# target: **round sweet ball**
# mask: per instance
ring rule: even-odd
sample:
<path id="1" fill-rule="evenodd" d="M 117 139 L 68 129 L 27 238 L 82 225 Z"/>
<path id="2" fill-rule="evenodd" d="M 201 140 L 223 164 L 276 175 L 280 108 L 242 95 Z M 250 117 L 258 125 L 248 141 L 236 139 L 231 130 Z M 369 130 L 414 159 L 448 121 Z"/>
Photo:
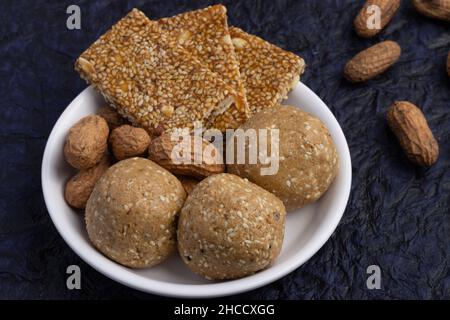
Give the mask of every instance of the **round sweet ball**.
<path id="1" fill-rule="evenodd" d="M 123 265 L 133 268 L 151 267 L 165 260 L 176 248 L 176 218 L 184 202 L 186 194 L 181 184 L 176 177 L 152 161 L 142 158 L 132 158 L 118 162 L 108 169 L 97 183 L 87 203 L 85 217 L 88 235 L 94 246 L 106 256 Z"/>
<path id="2" fill-rule="evenodd" d="M 244 177 L 271 192 L 280 198 L 288 211 L 294 210 L 302 207 L 319 199 L 327 190 L 337 174 L 339 164 L 337 150 L 328 130 L 321 120 L 293 106 L 278 106 L 267 109 L 256 114 L 240 127 L 244 130 L 250 129 L 279 129 L 279 142 L 278 171 L 274 170 L 273 174 L 263 175 L 261 169 L 268 168 L 270 164 L 262 164 L 260 160 L 255 164 L 232 164 L 227 166 L 228 172 Z M 244 152 L 249 153 L 249 142 L 247 139 Z M 273 149 L 268 142 L 268 155 L 270 156 Z M 270 136 L 267 132 L 267 140 L 270 140 Z M 272 168 L 276 168 L 276 165 L 272 164 Z"/>
<path id="3" fill-rule="evenodd" d="M 189 195 L 182 209 L 178 224 L 178 250 L 183 260 L 192 271 L 211 280 L 233 279 L 250 275 L 271 265 L 280 252 L 283 242 L 286 211 L 283 204 L 277 197 L 247 180 L 231 174 L 224 173 L 210 176 L 199 183 Z"/>

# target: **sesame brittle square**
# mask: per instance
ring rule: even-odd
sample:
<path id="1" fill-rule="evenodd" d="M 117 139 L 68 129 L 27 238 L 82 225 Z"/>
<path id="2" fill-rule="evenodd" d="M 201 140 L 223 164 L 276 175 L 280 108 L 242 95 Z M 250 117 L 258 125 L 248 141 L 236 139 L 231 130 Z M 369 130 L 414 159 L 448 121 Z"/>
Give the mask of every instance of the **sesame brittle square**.
<path id="1" fill-rule="evenodd" d="M 305 63 L 303 59 L 293 53 L 284 50 L 256 36 L 251 35 L 236 27 L 230 27 L 230 33 L 240 67 L 240 73 L 246 89 L 247 99 L 252 114 L 264 109 L 273 107 L 286 98 L 288 93 L 298 82 L 305 69 Z"/>
<path id="2" fill-rule="evenodd" d="M 75 68 L 86 81 L 93 85 L 117 111 L 135 124 L 141 126 L 153 135 L 158 135 L 165 131 L 175 128 L 192 128 L 195 121 L 200 121 L 206 126 L 229 108 L 238 97 L 232 88 L 220 79 L 218 75 L 202 64 L 186 50 L 181 47 L 168 33 L 163 31 L 156 22 L 151 22 L 140 10 L 134 9 L 123 18 L 86 50 L 75 63 Z"/>
<path id="3" fill-rule="evenodd" d="M 237 128 L 241 124 L 247 120 L 250 114 L 246 98 L 245 89 L 239 71 L 239 66 L 230 37 L 227 21 L 226 8 L 222 5 L 215 5 L 202 9 L 184 13 L 171 17 L 158 20 L 159 25 L 173 37 L 188 51 L 196 57 L 210 69 L 219 75 L 223 81 L 232 87 L 237 92 L 237 98 L 234 104 L 226 111 L 215 120 L 213 126 L 218 129 L 223 130 L 229 128 Z"/>

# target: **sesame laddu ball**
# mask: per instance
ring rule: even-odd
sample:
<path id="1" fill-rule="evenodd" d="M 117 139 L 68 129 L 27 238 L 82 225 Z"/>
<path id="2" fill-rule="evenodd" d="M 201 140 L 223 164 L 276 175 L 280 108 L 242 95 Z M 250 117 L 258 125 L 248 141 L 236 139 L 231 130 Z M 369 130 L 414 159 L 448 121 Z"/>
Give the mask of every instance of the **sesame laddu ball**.
<path id="1" fill-rule="evenodd" d="M 261 169 L 268 166 L 259 162 L 255 164 L 233 164 L 227 165 L 228 172 L 246 178 L 274 194 L 281 199 L 288 211 L 294 210 L 302 207 L 319 199 L 327 190 L 337 174 L 339 165 L 337 150 L 329 132 L 321 120 L 295 107 L 279 105 L 273 108 L 266 109 L 256 114 L 240 127 L 244 130 L 250 129 L 264 129 L 270 128 L 279 130 L 279 163 L 278 171 L 271 175 L 261 175 Z M 247 139 L 245 147 L 246 155 L 249 151 L 249 143 Z M 270 155 L 272 147 L 268 147 Z"/>
<path id="2" fill-rule="evenodd" d="M 234 175 L 224 173 L 211 176 L 201 181 L 189 195 L 182 209 L 178 224 L 178 250 L 183 260 L 192 271 L 209 279 L 232 279 L 247 276 L 270 266 L 279 254 L 283 243 L 286 211 L 283 204 L 277 197 L 247 180 Z"/>
<path id="3" fill-rule="evenodd" d="M 176 219 L 186 197 L 183 187 L 176 177 L 150 160 L 135 157 L 117 163 L 107 170 L 97 183 L 87 203 L 85 217 L 88 235 L 94 246 L 106 256 L 123 265 L 134 268 L 141 268 L 153 266 L 165 260 L 176 248 Z"/>

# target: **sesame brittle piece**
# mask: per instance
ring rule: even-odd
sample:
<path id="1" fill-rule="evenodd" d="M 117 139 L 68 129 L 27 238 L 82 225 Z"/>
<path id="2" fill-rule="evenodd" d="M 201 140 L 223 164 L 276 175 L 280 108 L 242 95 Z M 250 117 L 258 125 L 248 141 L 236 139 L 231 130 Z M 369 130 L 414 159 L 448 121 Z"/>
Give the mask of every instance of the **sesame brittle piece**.
<path id="1" fill-rule="evenodd" d="M 135 124 L 143 127 L 152 135 L 158 135 L 165 131 L 175 128 L 192 128 L 195 121 L 201 121 L 204 125 L 229 108 L 235 101 L 236 95 L 233 89 L 221 80 L 219 76 L 204 66 L 186 50 L 173 41 L 167 32 L 162 31 L 157 23 L 150 21 L 140 10 L 134 9 L 86 50 L 75 63 L 75 68 L 86 81 L 93 85 L 117 111 Z"/>
<path id="2" fill-rule="evenodd" d="M 213 124 L 213 127 L 222 130 L 229 128 L 237 128 L 241 124 L 247 120 L 250 114 L 246 98 L 245 89 L 239 71 L 239 66 L 230 37 L 227 21 L 226 8 L 222 5 L 216 5 L 201 9 L 184 13 L 171 17 L 157 20 L 162 29 L 170 32 L 171 36 L 176 38 L 181 45 L 210 69 L 219 75 L 223 81 L 232 87 L 237 92 L 237 98 L 234 105 L 216 119 Z"/>
<path id="3" fill-rule="evenodd" d="M 240 67 L 240 72 L 246 89 L 247 99 L 250 109 L 253 114 L 261 110 L 278 105 L 282 100 L 286 99 L 289 92 L 298 82 L 305 69 L 305 63 L 303 59 L 293 53 L 284 50 L 256 36 L 247 33 L 236 27 L 230 27 L 230 33 Z"/>

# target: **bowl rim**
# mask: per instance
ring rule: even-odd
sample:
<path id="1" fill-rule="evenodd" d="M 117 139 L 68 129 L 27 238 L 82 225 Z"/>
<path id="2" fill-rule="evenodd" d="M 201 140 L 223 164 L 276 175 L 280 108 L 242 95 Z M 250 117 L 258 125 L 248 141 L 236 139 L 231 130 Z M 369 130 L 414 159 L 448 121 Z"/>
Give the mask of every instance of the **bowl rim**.
<path id="1" fill-rule="evenodd" d="M 352 176 L 350 152 L 346 138 L 338 122 L 328 107 L 315 93 L 304 84 L 299 82 L 294 90 L 298 88 L 302 91 L 302 95 L 314 101 L 313 103 L 321 106 L 326 115 L 330 120 L 339 138 L 343 143 L 343 154 L 339 154 L 340 160 L 340 170 L 344 170 L 345 163 L 345 174 L 342 181 L 341 195 L 337 197 L 333 206 L 335 213 L 330 221 L 326 226 L 322 225 L 320 234 L 315 240 L 313 245 L 309 245 L 307 249 L 300 250 L 283 262 L 263 271 L 247 277 L 229 281 L 204 284 L 177 284 L 146 278 L 131 272 L 129 269 L 110 260 L 97 251 L 93 246 L 89 246 L 76 236 L 72 236 L 64 230 L 64 223 L 58 215 L 51 199 L 52 195 L 47 182 L 50 174 L 50 162 L 52 146 L 59 132 L 59 128 L 66 120 L 73 106 L 79 104 L 89 90 L 95 90 L 90 86 L 85 89 L 67 106 L 54 125 L 47 141 L 43 157 L 41 171 L 41 180 L 44 199 L 48 212 L 57 230 L 68 246 L 85 262 L 99 272 L 113 280 L 129 287 L 145 292 L 169 297 L 188 298 L 209 298 L 232 295 L 255 289 L 275 281 L 292 272 L 312 257 L 328 240 L 334 232 L 344 213 L 350 194 Z M 92 250 L 96 251 L 99 255 L 92 255 Z"/>

